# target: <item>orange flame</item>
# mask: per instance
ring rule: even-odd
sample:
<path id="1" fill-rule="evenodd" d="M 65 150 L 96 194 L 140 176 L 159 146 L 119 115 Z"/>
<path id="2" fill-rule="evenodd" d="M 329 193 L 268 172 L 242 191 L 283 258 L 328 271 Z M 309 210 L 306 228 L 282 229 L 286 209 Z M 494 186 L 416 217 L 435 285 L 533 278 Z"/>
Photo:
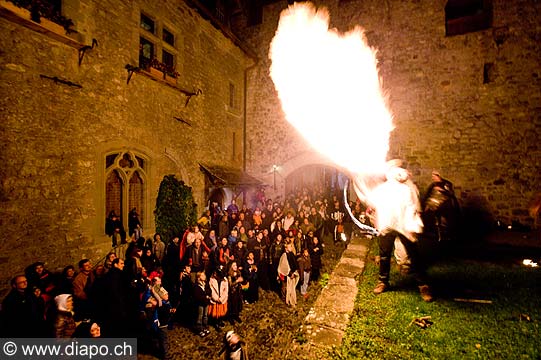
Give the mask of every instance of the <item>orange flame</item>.
<path id="1" fill-rule="evenodd" d="M 384 173 L 390 133 L 393 129 L 392 116 L 386 105 L 386 97 L 381 87 L 377 65 L 376 50 L 368 46 L 362 27 L 356 27 L 347 33 L 341 34 L 335 29 L 329 29 L 329 14 L 326 8 L 317 9 L 313 4 L 304 2 L 291 5 L 281 13 L 278 29 L 271 44 L 269 56 L 272 62 L 270 74 L 278 93 L 286 119 L 300 132 L 315 149 L 339 166 L 344 167 L 355 175 Z"/>

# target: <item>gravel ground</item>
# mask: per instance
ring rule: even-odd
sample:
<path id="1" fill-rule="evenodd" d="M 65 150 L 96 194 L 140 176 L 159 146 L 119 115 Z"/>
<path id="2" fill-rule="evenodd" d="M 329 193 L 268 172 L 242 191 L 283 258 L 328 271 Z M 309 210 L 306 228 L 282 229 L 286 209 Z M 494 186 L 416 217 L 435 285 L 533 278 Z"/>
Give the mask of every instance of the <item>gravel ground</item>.
<path id="1" fill-rule="evenodd" d="M 200 338 L 189 329 L 177 323 L 173 329 L 168 331 L 169 345 L 170 349 L 169 354 L 170 359 L 218 359 L 222 347 L 224 334 L 229 330 L 235 330 L 248 345 L 251 360 L 266 359 L 303 359 L 303 350 L 301 346 L 304 340 L 304 335 L 300 328 L 309 311 L 322 288 L 322 284 L 311 282 L 309 288 L 309 297 L 305 300 L 297 290 L 298 303 L 295 309 L 286 305 L 275 292 L 260 290 L 260 300 L 253 304 L 245 304 L 241 315 L 242 323 L 233 325 L 227 322 L 225 327 L 220 332 L 211 327 L 211 332 L 206 338 Z M 343 251 L 343 246 L 334 246 L 331 239 L 325 239 L 326 248 L 323 257 L 323 267 L 321 274 L 330 274 L 336 265 Z M 149 360 L 156 358 L 149 354 L 144 354 L 145 350 L 140 348 L 138 359 Z"/>

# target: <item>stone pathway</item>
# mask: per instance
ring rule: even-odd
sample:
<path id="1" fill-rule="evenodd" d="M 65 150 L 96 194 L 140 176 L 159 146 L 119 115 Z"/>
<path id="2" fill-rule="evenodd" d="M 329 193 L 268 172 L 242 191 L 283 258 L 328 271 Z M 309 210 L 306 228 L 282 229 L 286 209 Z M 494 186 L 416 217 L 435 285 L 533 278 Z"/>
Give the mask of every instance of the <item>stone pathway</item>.
<path id="1" fill-rule="evenodd" d="M 334 346 L 340 346 L 343 336 L 352 314 L 358 289 L 357 280 L 363 271 L 368 251 L 369 239 L 365 237 L 354 237 L 351 241 L 331 275 L 328 284 L 322 291 L 305 320 L 303 327 L 307 335 L 307 343 L 303 347 L 310 356 L 306 359 L 318 359 Z"/>

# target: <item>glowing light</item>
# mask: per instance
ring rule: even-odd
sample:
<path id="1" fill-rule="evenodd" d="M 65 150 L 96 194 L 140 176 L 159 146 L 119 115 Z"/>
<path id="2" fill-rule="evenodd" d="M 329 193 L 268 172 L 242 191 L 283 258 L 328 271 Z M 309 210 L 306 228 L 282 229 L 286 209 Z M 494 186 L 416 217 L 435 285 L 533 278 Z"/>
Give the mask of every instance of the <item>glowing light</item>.
<path id="1" fill-rule="evenodd" d="M 532 260 L 530 259 L 524 259 L 522 263 L 523 263 L 523 265 L 531 267 L 538 267 L 538 264 Z"/>
<path id="2" fill-rule="evenodd" d="M 277 31 L 271 44 L 269 56 L 272 62 L 270 74 L 278 93 L 286 118 L 314 148 L 335 163 L 355 174 L 372 174 L 384 172 L 389 144 L 389 135 L 393 128 L 392 116 L 386 105 L 386 97 L 382 89 L 377 67 L 376 50 L 368 45 L 362 28 L 358 27 L 344 34 L 329 28 L 329 12 L 324 8 L 317 9 L 310 3 L 305 2 L 292 5 L 282 12 Z"/>

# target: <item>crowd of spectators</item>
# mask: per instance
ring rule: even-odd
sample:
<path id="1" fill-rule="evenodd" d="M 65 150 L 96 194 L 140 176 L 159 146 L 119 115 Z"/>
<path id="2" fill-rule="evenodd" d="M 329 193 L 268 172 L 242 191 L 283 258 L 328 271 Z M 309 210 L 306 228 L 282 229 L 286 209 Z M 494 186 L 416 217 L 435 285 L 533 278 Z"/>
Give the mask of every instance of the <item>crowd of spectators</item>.
<path id="1" fill-rule="evenodd" d="M 2 337 L 137 337 L 144 348 L 150 349 L 160 358 L 167 357 L 167 331 L 177 324 L 191 328 L 197 336 L 206 337 L 212 327 L 221 332 L 225 322 L 242 323 L 243 304 L 258 302 L 260 291 L 275 291 L 288 306 L 296 307 L 298 289 L 302 297 L 307 298 L 309 283 L 319 280 L 326 238 L 339 243 L 349 236 L 344 206 L 338 197 L 319 191 L 305 189 L 289 196 L 282 202 L 274 202 L 270 199 L 262 199 L 254 209 L 244 204 L 239 208 L 234 199 L 224 210 L 215 202 L 207 209 L 193 226 L 164 243 L 159 233 L 145 239 L 136 211 L 130 212 L 130 227 L 127 237 L 118 216 L 113 213 L 107 218 L 106 229 L 112 240 L 112 249 L 102 262 L 94 266 L 88 258 L 78 262 L 78 269 L 71 265 L 65 267 L 61 274 L 52 274 L 41 261 L 30 265 L 23 274 L 15 276 L 11 282 L 12 290 L 2 302 Z M 354 216 L 365 216 L 360 203 L 350 203 Z"/>

